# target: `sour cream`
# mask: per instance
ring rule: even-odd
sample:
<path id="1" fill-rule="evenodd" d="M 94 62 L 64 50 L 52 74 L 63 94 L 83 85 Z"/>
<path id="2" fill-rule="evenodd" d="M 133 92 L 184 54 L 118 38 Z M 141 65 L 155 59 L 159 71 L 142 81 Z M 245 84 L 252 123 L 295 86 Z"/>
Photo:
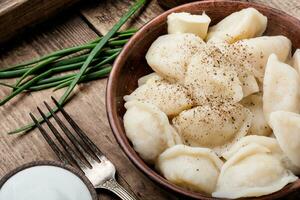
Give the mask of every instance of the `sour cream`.
<path id="1" fill-rule="evenodd" d="M 71 172 L 65 169 L 59 167 L 53 166 L 35 166 L 23 170 L 17 173 L 7 180 L 3 185 L 0 190 L 0 200 L 92 200 L 92 197 L 87 187 L 83 181 L 77 176 Z"/>

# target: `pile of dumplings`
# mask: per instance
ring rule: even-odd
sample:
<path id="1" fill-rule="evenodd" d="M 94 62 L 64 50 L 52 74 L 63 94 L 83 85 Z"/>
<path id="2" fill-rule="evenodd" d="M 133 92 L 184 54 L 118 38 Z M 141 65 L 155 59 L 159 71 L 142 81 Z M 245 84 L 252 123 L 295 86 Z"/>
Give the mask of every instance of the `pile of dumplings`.
<path id="1" fill-rule="evenodd" d="M 154 72 L 138 79 L 138 88 L 124 97 L 126 112 L 124 116 L 124 125 L 126 134 L 136 151 L 149 165 L 153 165 L 167 180 L 181 187 L 193 191 L 224 198 L 256 197 L 270 194 L 280 190 L 288 184 L 297 180 L 300 173 L 300 52 L 299 48 L 291 57 L 291 42 L 286 36 L 262 36 L 267 27 L 267 18 L 254 8 L 246 8 L 228 16 L 214 26 L 209 27 L 211 19 L 204 13 L 200 15 L 194 15 L 187 13 L 173 13 L 168 16 L 168 34 L 161 36 L 154 41 L 146 55 L 147 62 Z"/>

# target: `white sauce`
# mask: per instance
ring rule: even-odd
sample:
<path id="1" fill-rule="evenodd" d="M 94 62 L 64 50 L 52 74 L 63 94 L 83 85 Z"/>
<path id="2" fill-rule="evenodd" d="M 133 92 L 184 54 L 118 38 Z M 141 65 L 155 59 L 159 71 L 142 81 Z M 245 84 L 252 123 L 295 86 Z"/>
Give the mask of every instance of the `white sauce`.
<path id="1" fill-rule="evenodd" d="M 74 174 L 65 169 L 59 167 L 53 166 L 37 166 L 28 168 L 17 173 L 5 182 L 0 191 L 0 200 L 92 200 L 91 195 L 87 187 L 81 179 Z"/>

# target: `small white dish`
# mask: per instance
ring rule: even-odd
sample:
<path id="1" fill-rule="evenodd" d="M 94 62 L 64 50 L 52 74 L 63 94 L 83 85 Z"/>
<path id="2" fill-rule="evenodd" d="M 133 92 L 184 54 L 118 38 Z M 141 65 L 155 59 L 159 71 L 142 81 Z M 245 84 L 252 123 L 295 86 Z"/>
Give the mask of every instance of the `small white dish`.
<path id="1" fill-rule="evenodd" d="M 96 200 L 97 196 L 96 192 L 92 185 L 80 171 L 74 168 L 55 161 L 37 161 L 23 165 L 15 169 L 3 177 L 0 181 L 0 200 L 38 200 L 42 199 L 45 200 Z"/>

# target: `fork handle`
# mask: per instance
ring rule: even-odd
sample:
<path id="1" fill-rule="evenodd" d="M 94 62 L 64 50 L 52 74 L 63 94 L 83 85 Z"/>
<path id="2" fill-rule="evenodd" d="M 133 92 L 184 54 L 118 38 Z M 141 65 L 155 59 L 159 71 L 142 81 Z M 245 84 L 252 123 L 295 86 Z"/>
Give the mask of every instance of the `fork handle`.
<path id="1" fill-rule="evenodd" d="M 123 187 L 114 179 L 109 179 L 111 180 L 106 181 L 101 187 L 106 189 L 112 192 L 122 199 L 123 200 L 138 200 L 137 198 Z"/>

